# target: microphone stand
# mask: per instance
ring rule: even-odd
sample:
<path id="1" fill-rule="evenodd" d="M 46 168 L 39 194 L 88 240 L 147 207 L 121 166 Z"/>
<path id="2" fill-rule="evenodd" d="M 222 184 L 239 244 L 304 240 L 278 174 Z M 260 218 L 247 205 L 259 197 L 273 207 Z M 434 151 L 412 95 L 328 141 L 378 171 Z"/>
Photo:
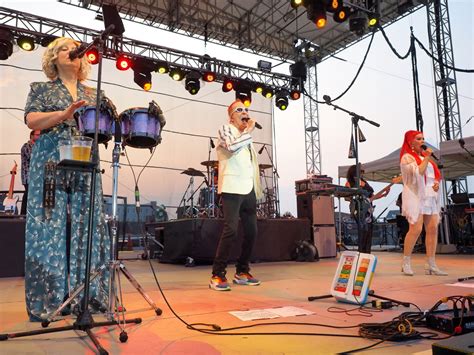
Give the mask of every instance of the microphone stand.
<path id="1" fill-rule="evenodd" d="M 359 138 L 359 121 L 365 121 L 372 125 L 376 127 L 380 127 L 380 124 L 355 113 L 345 109 L 339 106 L 332 103 L 330 97 L 324 94 L 323 98 L 326 104 L 333 107 L 335 111 L 338 109 L 350 115 L 351 116 L 353 136 L 354 138 L 354 154 L 356 161 L 356 187 L 358 194 L 356 195 L 357 219 L 356 218 L 357 224 L 359 244 L 359 253 L 362 249 L 366 252 L 365 248 L 360 247 L 362 245 L 367 245 L 368 241 L 363 241 L 364 243 L 359 242 L 362 235 L 362 230 L 361 221 L 365 218 L 362 216 L 360 216 L 361 210 L 361 204 L 364 198 L 364 194 L 360 187 L 360 175 L 359 152 L 358 148 Z"/>
<path id="2" fill-rule="evenodd" d="M 280 178 L 275 165 L 274 164 L 272 157 L 266 145 L 264 145 L 264 148 L 272 166 L 272 172 L 274 185 L 275 195 L 275 218 L 279 218 L 280 216 L 280 209 L 279 192 L 278 179 Z"/>

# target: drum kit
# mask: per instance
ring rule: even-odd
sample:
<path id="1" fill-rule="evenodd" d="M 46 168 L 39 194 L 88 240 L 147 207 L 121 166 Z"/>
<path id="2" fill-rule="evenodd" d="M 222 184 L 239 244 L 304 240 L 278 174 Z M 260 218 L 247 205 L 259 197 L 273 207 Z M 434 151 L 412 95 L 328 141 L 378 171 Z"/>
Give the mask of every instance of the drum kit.
<path id="1" fill-rule="evenodd" d="M 207 171 L 207 177 L 202 171 L 192 168 L 188 168 L 180 173 L 191 177 L 182 199 L 177 211 L 183 211 L 183 213 L 178 213 L 178 218 L 187 218 L 204 217 L 213 218 L 222 217 L 222 207 L 217 193 L 218 173 L 218 161 L 213 160 L 201 161 L 201 165 L 205 166 Z M 194 177 L 200 177 L 204 178 L 200 185 L 194 190 Z M 199 192 L 197 205 L 194 204 L 194 197 L 197 192 Z M 205 187 L 201 187 L 205 184 Z"/>
<path id="2" fill-rule="evenodd" d="M 199 163 L 207 168 L 207 177 L 202 171 L 192 168 L 188 168 L 180 173 L 190 176 L 189 183 L 183 195 L 178 211 L 178 218 L 223 218 L 222 202 L 217 188 L 218 182 L 218 161 L 214 160 L 209 160 Z M 276 198 L 275 189 L 270 187 L 264 171 L 274 167 L 270 164 L 259 164 L 260 176 L 264 183 L 264 197 L 257 204 L 257 218 L 275 218 L 277 213 L 276 210 Z M 194 177 L 201 177 L 204 179 L 197 188 L 194 188 Z M 194 203 L 194 197 L 199 191 L 197 204 Z"/>

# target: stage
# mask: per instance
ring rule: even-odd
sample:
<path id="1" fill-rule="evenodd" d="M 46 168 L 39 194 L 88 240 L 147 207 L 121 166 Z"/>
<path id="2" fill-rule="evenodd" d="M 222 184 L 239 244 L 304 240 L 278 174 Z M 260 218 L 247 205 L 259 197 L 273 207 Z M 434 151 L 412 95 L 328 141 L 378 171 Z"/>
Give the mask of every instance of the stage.
<path id="1" fill-rule="evenodd" d="M 371 317 L 349 316 L 343 313 L 332 313 L 327 309 L 334 306 L 353 310 L 354 305 L 339 303 L 332 299 L 307 302 L 307 296 L 327 294 L 337 266 L 338 258 L 329 258 L 314 262 L 292 262 L 252 263 L 252 272 L 262 280 L 260 287 L 234 286 L 230 292 L 218 292 L 210 290 L 207 285 L 211 269 L 209 264 L 186 269 L 183 265 L 165 264 L 151 260 L 164 293 L 175 312 L 187 322 L 192 323 L 200 322 L 217 324 L 223 328 L 263 323 L 290 322 L 345 326 L 366 322 L 380 322 L 387 321 L 408 310 L 415 311 L 414 307 L 408 308 L 400 307 L 376 313 Z M 205 334 L 190 330 L 174 316 L 166 305 L 155 283 L 148 261 L 130 260 L 124 264 L 164 313 L 157 317 L 126 279 L 122 278 L 125 305 L 129 318 L 143 317 L 141 325 L 127 325 L 128 342 L 123 344 L 118 341 L 119 330 L 115 327 L 93 329 L 103 346 L 112 354 L 204 354 L 235 353 L 266 354 L 271 353 L 332 354 L 374 344 L 374 340 L 330 336 L 336 334 L 358 335 L 358 328 L 334 329 L 315 326 L 293 325 L 277 325 L 238 330 L 231 332 L 290 333 L 323 333 L 329 336 L 290 335 L 223 335 Z M 424 254 L 414 254 L 413 265 L 416 275 L 411 278 L 400 274 L 401 253 L 376 252 L 378 263 L 371 287 L 377 294 L 417 304 L 422 310 L 429 309 L 440 297 L 473 293 L 471 288 L 446 285 L 456 282 L 457 278 L 474 275 L 474 267 L 471 255 L 439 255 L 437 259 L 440 267 L 448 272 L 450 276 L 440 277 L 423 275 Z M 92 354 L 95 350 L 86 336 L 81 332 L 64 332 L 9 340 L 0 343 L 1 354 L 59 354 L 65 351 L 72 354 Z M 19 278 L 0 278 L 0 333 L 41 329 L 41 324 L 28 322 L 24 302 L 24 280 Z M 228 312 L 278 307 L 295 306 L 315 313 L 305 316 L 276 318 L 262 321 L 241 321 Z M 416 340 L 408 342 L 398 343 L 387 342 L 364 352 L 375 354 L 431 354 L 431 345 L 435 340 Z M 73 317 L 49 325 L 54 327 L 72 323 Z M 125 258 L 137 257 L 137 252 L 128 252 L 120 255 Z M 96 315 L 95 320 L 100 321 L 104 318 Z M 230 266 L 229 275 L 234 271 Z"/>

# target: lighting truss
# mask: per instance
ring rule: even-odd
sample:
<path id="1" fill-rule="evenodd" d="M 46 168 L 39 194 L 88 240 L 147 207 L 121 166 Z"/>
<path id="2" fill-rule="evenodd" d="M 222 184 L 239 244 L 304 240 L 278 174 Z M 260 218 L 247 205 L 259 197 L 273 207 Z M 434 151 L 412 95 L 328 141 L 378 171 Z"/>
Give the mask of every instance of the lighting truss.
<path id="1" fill-rule="evenodd" d="M 89 43 L 102 32 L 30 14 L 6 8 L 0 6 L 0 27 L 10 29 L 16 38 L 21 35 L 28 35 L 40 38 L 47 36 L 61 36 L 68 37 L 81 42 Z M 127 38 L 112 37 L 107 39 L 106 48 L 103 55 L 104 57 L 115 61 L 118 52 L 132 57 L 144 57 L 158 62 L 164 61 L 184 70 L 201 70 L 203 56 Z M 249 80 L 253 82 L 257 82 L 277 88 L 290 88 L 291 76 L 278 73 L 269 73 L 263 72 L 258 69 L 214 58 L 207 58 L 211 70 L 217 74 L 216 81 L 223 82 L 224 76 Z"/>

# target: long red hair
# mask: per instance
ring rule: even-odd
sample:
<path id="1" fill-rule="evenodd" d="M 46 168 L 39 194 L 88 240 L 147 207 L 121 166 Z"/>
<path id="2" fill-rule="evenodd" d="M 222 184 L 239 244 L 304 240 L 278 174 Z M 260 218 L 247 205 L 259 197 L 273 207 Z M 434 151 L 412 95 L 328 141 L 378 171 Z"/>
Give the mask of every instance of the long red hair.
<path id="1" fill-rule="evenodd" d="M 414 130 L 410 130 L 405 133 L 404 140 L 403 144 L 400 151 L 400 161 L 404 154 L 409 154 L 414 157 L 418 165 L 419 165 L 423 162 L 422 161 L 419 155 L 413 151 L 411 145 L 413 141 L 418 134 L 423 134 L 422 132 Z M 435 175 L 435 178 L 438 182 L 441 178 L 441 174 L 436 164 L 431 161 L 430 162 L 433 167 Z"/>

